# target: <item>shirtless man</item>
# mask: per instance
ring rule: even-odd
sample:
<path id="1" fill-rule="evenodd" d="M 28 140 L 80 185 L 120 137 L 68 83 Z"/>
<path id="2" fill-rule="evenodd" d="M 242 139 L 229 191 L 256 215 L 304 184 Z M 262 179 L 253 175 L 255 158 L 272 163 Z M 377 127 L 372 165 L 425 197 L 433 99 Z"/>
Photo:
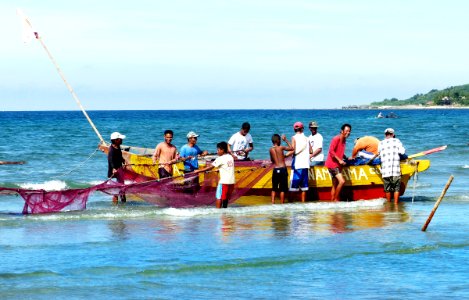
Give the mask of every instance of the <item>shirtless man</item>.
<path id="1" fill-rule="evenodd" d="M 173 139 L 173 130 L 166 130 L 164 133 L 164 142 L 159 143 L 156 147 L 152 159 L 154 164 L 159 163 L 158 174 L 160 179 L 168 177 L 172 177 L 173 173 L 173 169 L 172 164 L 177 163 L 177 150 L 175 146 L 171 143 Z"/>
<path id="2" fill-rule="evenodd" d="M 272 189 L 271 196 L 272 203 L 273 205 L 275 202 L 276 191 L 280 192 L 280 201 L 282 204 L 284 203 L 285 193 L 288 189 L 288 174 L 285 162 L 285 156 L 284 151 L 293 151 L 294 149 L 291 145 L 284 134 L 281 139 L 286 142 L 289 147 L 281 146 L 281 142 L 280 137 L 277 133 L 272 136 L 272 140 L 273 146 L 269 149 L 271 161 L 274 165 L 274 168 L 272 172 Z"/>

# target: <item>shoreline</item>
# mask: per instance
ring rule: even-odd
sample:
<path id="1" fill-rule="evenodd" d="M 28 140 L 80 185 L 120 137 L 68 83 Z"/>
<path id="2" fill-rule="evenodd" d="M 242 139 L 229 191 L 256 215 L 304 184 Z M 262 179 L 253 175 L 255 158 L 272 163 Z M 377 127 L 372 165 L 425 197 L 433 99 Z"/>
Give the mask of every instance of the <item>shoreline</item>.
<path id="1" fill-rule="evenodd" d="M 405 105 L 401 106 L 379 106 L 375 108 L 378 109 L 397 109 L 395 110 L 400 109 L 469 109 L 469 107 L 461 106 L 429 106 L 411 105 Z"/>

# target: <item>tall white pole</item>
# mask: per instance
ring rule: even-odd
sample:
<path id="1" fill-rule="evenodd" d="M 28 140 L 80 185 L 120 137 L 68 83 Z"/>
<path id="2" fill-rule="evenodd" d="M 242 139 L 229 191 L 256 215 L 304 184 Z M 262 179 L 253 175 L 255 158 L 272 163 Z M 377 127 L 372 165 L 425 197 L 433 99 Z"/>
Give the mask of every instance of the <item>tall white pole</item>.
<path id="1" fill-rule="evenodd" d="M 59 66 L 55 60 L 46 46 L 44 42 L 39 35 L 34 29 L 29 19 L 24 15 L 22 11 L 18 9 L 17 12 L 26 28 L 23 28 L 31 31 L 34 35 L 34 36 L 40 43 L 46 52 L 48 56 L 54 65 L 59 74 L 62 79 L 78 105 L 84 115 L 97 135 L 103 145 L 105 142 L 103 138 L 94 124 L 85 110 L 80 101 L 77 95 L 70 84 L 69 84 Z"/>

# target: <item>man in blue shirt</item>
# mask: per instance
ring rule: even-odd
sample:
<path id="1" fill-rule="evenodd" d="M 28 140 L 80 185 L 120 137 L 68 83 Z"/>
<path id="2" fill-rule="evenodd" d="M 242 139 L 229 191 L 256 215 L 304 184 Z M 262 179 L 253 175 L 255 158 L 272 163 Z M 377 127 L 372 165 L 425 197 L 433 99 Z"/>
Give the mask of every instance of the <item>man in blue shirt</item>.
<path id="1" fill-rule="evenodd" d="M 191 172 L 199 168 L 198 161 L 198 156 L 204 156 L 208 154 L 207 150 L 202 151 L 196 144 L 197 143 L 197 139 L 199 135 L 192 131 L 187 134 L 188 143 L 180 148 L 180 158 L 184 163 L 184 172 L 186 173 Z"/>

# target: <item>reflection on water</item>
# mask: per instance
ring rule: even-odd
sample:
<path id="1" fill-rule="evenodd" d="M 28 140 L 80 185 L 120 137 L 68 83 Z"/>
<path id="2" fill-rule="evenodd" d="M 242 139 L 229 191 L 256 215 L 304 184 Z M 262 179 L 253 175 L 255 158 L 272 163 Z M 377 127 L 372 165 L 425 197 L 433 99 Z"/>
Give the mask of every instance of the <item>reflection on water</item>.
<path id="1" fill-rule="evenodd" d="M 297 211 L 299 209 L 288 210 L 288 204 L 285 204 L 285 209 L 280 212 L 266 210 L 272 206 L 266 205 L 265 213 L 247 214 L 229 214 L 229 210 L 220 216 L 220 231 L 224 241 L 232 235 L 239 234 L 248 231 L 258 231 L 278 237 L 291 236 L 303 237 L 310 236 L 323 236 L 389 226 L 395 223 L 401 223 L 409 221 L 410 217 L 405 208 L 408 203 L 384 203 L 384 205 L 370 208 L 368 207 L 362 208 L 358 207 L 354 209 L 334 209 L 333 206 L 329 209 Z"/>
<path id="2" fill-rule="evenodd" d="M 124 220 L 116 219 L 118 220 L 113 220 L 107 224 L 109 228 L 112 233 L 113 238 L 123 241 L 123 240 L 127 240 L 129 237 L 129 231 L 126 224 Z"/>

